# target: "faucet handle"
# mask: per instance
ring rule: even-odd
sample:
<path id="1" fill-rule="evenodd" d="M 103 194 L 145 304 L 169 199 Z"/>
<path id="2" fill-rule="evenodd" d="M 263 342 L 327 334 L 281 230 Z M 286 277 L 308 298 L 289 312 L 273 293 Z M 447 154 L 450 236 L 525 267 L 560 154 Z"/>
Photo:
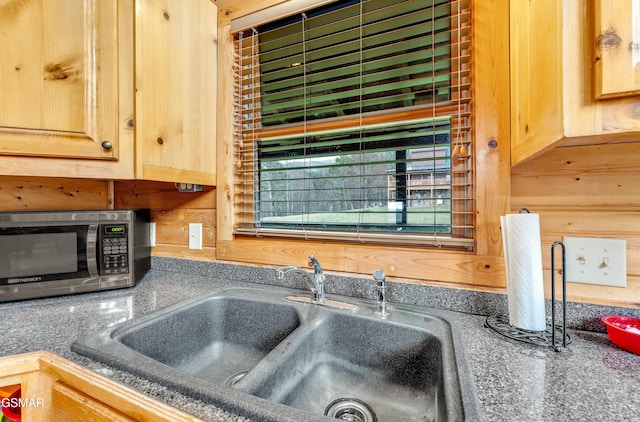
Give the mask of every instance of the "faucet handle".
<path id="1" fill-rule="evenodd" d="M 312 254 L 310 254 L 309 257 L 310 262 L 309 260 L 308 266 L 314 268 L 314 274 L 317 276 L 321 276 L 324 281 L 324 275 L 322 267 L 316 257 Z"/>
<path id="2" fill-rule="evenodd" d="M 308 267 L 313 267 L 320 264 L 319 263 L 318 261 L 315 257 L 314 254 L 309 254 L 308 259 L 309 257 Z"/>

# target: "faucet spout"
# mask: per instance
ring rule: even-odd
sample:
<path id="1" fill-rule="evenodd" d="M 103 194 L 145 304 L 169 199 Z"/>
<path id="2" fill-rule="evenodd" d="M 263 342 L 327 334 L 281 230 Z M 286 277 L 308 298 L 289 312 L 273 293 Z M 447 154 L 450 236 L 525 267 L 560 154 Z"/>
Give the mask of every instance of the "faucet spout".
<path id="1" fill-rule="evenodd" d="M 314 270 L 313 275 L 295 266 L 288 266 L 277 269 L 276 274 L 276 278 L 279 280 L 284 280 L 288 274 L 297 274 L 302 275 L 311 292 L 311 301 L 318 304 L 324 304 L 325 300 L 324 285 L 325 277 L 321 265 L 312 253 L 309 257 L 309 266 L 313 266 Z"/>
<path id="2" fill-rule="evenodd" d="M 279 280 L 284 280 L 286 275 L 287 274 L 292 271 L 296 271 L 296 270 L 300 271 L 298 267 L 294 266 L 287 266 L 279 268 L 276 271 L 276 279 Z"/>
<path id="3" fill-rule="evenodd" d="M 297 267 L 293 266 L 286 266 L 288 267 L 279 268 L 276 273 L 277 280 L 284 280 L 288 274 L 296 274 L 301 275 L 307 284 L 313 295 L 317 295 L 317 289 L 312 275 L 305 271 Z"/>

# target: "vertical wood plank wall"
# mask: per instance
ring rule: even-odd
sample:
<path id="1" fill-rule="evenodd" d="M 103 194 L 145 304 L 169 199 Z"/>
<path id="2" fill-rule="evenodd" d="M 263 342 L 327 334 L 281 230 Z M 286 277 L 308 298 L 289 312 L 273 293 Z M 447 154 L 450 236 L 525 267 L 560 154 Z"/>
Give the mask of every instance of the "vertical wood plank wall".
<path id="1" fill-rule="evenodd" d="M 593 285 L 569 283 L 568 293 L 572 299 L 586 302 L 640 306 L 640 160 L 640 142 L 631 143 L 579 146 L 557 148 L 512 169 L 511 208 L 515 212 L 524 206 L 540 214 L 542 235 L 545 278 L 549 278 L 550 256 L 548 250 L 553 242 L 565 236 L 622 238 L 627 240 L 627 288 L 615 288 Z M 155 256 L 163 256 L 204 260 L 215 260 L 216 196 L 214 188 L 207 188 L 202 193 L 179 193 L 171 183 L 136 181 L 115 182 L 115 208 L 145 207 L 152 209 L 152 220 L 156 222 L 157 242 L 152 252 Z M 93 209 L 108 208 L 108 182 L 100 180 L 0 176 L 0 211 L 51 209 Z M 201 222 L 203 226 L 203 250 L 188 250 L 188 226 L 189 222 Z M 464 280 L 450 280 L 454 284 L 464 284 Z"/>
<path id="2" fill-rule="evenodd" d="M 152 255 L 205 260 L 212 260 L 215 256 L 215 243 L 216 197 L 214 188 L 206 187 L 203 192 L 191 193 L 179 193 L 173 183 L 138 181 L 115 182 L 114 196 L 115 200 L 114 208 L 150 208 L 152 221 L 156 222 L 156 247 L 152 248 Z M 103 209 L 109 208 L 109 182 L 102 180 L 57 178 L 0 176 L 0 211 Z M 203 250 L 189 250 L 188 223 L 203 223 Z"/>
<path id="3" fill-rule="evenodd" d="M 545 274 L 547 281 L 550 277 L 550 246 L 555 241 L 561 241 L 563 236 L 617 238 L 627 240 L 627 288 L 608 287 L 587 284 L 569 283 L 567 289 L 568 295 L 580 301 L 605 303 L 614 302 L 626 302 L 640 306 L 640 161 L 640 142 L 581 146 L 557 148 L 512 169 L 512 210 L 516 212 L 523 207 L 540 214 L 540 218 Z"/>
<path id="4" fill-rule="evenodd" d="M 152 255 L 204 260 L 213 260 L 215 256 L 216 222 L 216 193 L 214 188 L 206 186 L 202 192 L 188 193 L 179 193 L 173 183 L 138 181 L 120 181 L 115 184 L 115 208 L 149 208 L 151 212 L 151 220 L 156 223 L 156 245 L 152 250 Z M 189 223 L 202 223 L 202 250 L 189 250 L 189 238 L 188 231 Z"/>

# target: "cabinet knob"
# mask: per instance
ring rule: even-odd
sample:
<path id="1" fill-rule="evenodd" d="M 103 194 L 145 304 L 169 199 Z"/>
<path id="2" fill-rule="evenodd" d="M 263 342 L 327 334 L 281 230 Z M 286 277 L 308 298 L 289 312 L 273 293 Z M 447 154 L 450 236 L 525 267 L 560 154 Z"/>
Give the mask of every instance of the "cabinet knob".
<path id="1" fill-rule="evenodd" d="M 112 145 L 111 142 L 107 141 L 103 141 L 101 145 L 103 149 L 107 150 L 111 150 L 112 149 Z"/>

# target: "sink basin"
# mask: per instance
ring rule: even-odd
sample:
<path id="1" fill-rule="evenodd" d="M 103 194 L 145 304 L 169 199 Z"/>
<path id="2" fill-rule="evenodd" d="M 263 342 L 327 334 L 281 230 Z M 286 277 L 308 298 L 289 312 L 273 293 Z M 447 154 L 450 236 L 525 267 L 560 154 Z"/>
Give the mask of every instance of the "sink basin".
<path id="1" fill-rule="evenodd" d="M 450 319 L 455 314 L 409 306 L 389 306 L 390 315 L 383 319 L 374 315 L 375 303 L 343 297 L 339 299 L 358 305 L 356 310 L 334 309 L 320 305 L 289 301 L 285 298 L 298 290 L 271 288 L 233 288 L 200 296 L 81 338 L 72 345 L 72 350 L 113 366 L 152 380 L 235 413 L 260 420 L 271 421 L 329 420 L 327 416 L 346 420 L 379 422 L 400 420 L 443 421 L 483 420 L 473 380 L 468 364 L 462 337 Z"/>
<path id="2" fill-rule="evenodd" d="M 324 319 L 287 353 L 286 365 L 270 366 L 271 370 L 261 374 L 255 386 L 250 386 L 249 378 L 239 385 L 251 394 L 301 409 L 334 417 L 351 414 L 361 420 L 366 418 L 360 413 L 375 415 L 380 421 L 414 420 L 447 421 L 442 345 L 437 337 L 427 331 L 349 315 L 335 314 Z"/>
<path id="3" fill-rule="evenodd" d="M 152 359 L 200 378 L 214 382 L 231 384 L 254 366 L 299 325 L 298 315 L 294 307 L 284 305 L 237 298 L 221 297 L 215 297 L 175 310 L 128 328 L 114 331 L 112 335 L 113 339 L 132 349 Z"/>

